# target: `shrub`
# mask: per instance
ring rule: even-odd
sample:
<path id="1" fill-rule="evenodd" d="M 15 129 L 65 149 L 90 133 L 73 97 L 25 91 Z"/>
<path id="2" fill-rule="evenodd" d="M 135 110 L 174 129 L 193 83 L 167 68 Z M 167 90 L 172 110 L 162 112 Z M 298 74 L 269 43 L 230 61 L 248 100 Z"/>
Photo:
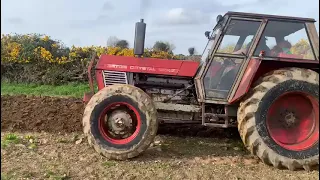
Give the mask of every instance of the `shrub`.
<path id="1" fill-rule="evenodd" d="M 49 36 L 37 34 L 27 34 L 25 35 L 16 34 L 12 35 L 2 35 L 1 40 L 1 64 L 2 80 L 10 82 L 18 82 L 42 84 L 49 84 L 56 85 L 71 82 L 83 82 L 87 81 L 87 67 L 93 52 L 96 52 L 98 57 L 102 54 L 122 56 L 134 56 L 133 49 L 121 47 L 107 47 L 97 46 L 77 47 L 73 46 L 70 48 L 66 47 L 62 42 L 52 39 Z M 147 57 L 169 59 L 181 59 L 181 56 L 176 56 L 171 52 L 162 51 L 151 49 L 146 49 L 143 57 Z"/>

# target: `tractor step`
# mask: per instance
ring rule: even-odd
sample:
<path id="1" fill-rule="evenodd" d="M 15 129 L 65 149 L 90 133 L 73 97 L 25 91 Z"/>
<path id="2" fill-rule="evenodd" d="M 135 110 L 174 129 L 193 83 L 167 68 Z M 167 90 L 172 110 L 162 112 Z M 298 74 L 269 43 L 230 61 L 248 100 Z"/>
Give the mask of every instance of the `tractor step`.
<path id="1" fill-rule="evenodd" d="M 231 126 L 227 124 L 210 123 L 205 123 L 201 125 L 203 125 L 208 127 L 223 128 L 227 128 Z"/>
<path id="2" fill-rule="evenodd" d="M 201 107 L 196 105 L 191 105 L 177 104 L 167 103 L 155 102 L 155 105 L 158 110 L 176 111 L 187 112 L 199 112 L 201 111 Z"/>

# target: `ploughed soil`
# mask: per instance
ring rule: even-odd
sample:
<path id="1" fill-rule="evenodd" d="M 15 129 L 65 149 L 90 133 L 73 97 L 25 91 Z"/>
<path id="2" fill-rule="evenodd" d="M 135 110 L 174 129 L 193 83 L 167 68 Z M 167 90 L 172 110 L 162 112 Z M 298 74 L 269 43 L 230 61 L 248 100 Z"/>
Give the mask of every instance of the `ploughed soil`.
<path id="1" fill-rule="evenodd" d="M 11 131 L 26 132 L 28 131 L 39 132 L 43 131 L 53 133 L 61 132 L 62 133 L 68 133 L 72 132 L 81 131 L 81 121 L 84 108 L 84 105 L 81 100 L 73 98 L 42 97 L 21 95 L 17 96 L 9 96 L 1 96 L 1 127 L 2 131 Z"/>
<path id="2" fill-rule="evenodd" d="M 51 97 L 45 96 L 41 97 L 37 96 L 27 96 L 25 95 L 13 96 L 6 95 L 1 97 L 1 127 L 2 131 L 19 132 L 37 132 L 60 133 L 82 132 L 82 117 L 85 106 L 81 99 L 61 97 Z M 179 125 L 165 124 L 159 126 L 159 133 L 164 134 L 188 136 L 207 137 L 221 137 L 240 138 L 236 129 L 225 129 L 215 128 L 215 129 L 204 127 L 200 125 Z"/>
<path id="3" fill-rule="evenodd" d="M 309 172 L 303 171 L 297 171 L 279 170 L 264 164 L 257 159 L 251 156 L 243 146 L 236 129 L 211 129 L 194 125 L 184 126 L 160 125 L 159 133 L 151 147 L 139 157 L 126 161 L 108 161 L 91 148 L 83 136 L 81 124 L 84 105 L 81 100 L 72 98 L 42 97 L 18 95 L 20 96 L 1 96 L 1 179 L 113 179 L 216 179 L 220 180 L 237 179 L 318 179 L 319 175 L 318 170 Z"/>

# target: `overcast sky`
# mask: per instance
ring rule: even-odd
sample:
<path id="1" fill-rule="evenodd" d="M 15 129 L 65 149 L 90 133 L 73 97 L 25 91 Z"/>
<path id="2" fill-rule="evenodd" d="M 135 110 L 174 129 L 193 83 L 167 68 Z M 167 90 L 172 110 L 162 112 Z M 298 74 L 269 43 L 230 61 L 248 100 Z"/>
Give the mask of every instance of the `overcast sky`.
<path id="1" fill-rule="evenodd" d="M 235 11 L 272 14 L 307 17 L 310 17 L 319 20 L 319 0 L 116 0 L 28 0 L 1 0 L 1 34 L 14 33 L 37 33 L 49 35 L 54 39 L 60 40 L 68 46 L 74 45 L 78 46 L 99 45 L 105 46 L 107 41 L 108 37 L 113 36 L 129 41 L 131 47 L 133 46 L 134 34 L 134 25 L 140 18 L 144 18 L 147 25 L 146 46 L 151 47 L 155 41 L 160 40 L 168 41 L 176 46 L 175 53 L 180 53 L 187 54 L 188 47 L 194 46 L 198 52 L 202 52 L 206 42 L 204 31 L 212 29 L 215 23 L 216 15 L 223 14 L 228 11 Z M 316 22 L 317 28 L 319 27 L 319 22 Z"/>

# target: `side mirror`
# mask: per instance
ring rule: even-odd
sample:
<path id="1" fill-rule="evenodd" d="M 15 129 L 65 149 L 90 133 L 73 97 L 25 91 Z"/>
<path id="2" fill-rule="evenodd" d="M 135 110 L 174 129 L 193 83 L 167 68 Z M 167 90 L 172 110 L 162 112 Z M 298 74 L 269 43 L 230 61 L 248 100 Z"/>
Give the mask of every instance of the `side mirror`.
<path id="1" fill-rule="evenodd" d="M 205 34 L 205 35 L 208 39 L 209 40 L 214 40 L 216 36 L 216 34 L 214 34 L 211 38 L 210 35 L 211 32 L 210 31 L 206 31 Z"/>
<path id="2" fill-rule="evenodd" d="M 218 15 L 216 19 L 217 23 L 219 23 L 223 18 L 223 16 L 222 15 Z"/>
<path id="3" fill-rule="evenodd" d="M 211 31 L 206 31 L 205 34 L 205 35 L 209 40 L 210 32 Z"/>

